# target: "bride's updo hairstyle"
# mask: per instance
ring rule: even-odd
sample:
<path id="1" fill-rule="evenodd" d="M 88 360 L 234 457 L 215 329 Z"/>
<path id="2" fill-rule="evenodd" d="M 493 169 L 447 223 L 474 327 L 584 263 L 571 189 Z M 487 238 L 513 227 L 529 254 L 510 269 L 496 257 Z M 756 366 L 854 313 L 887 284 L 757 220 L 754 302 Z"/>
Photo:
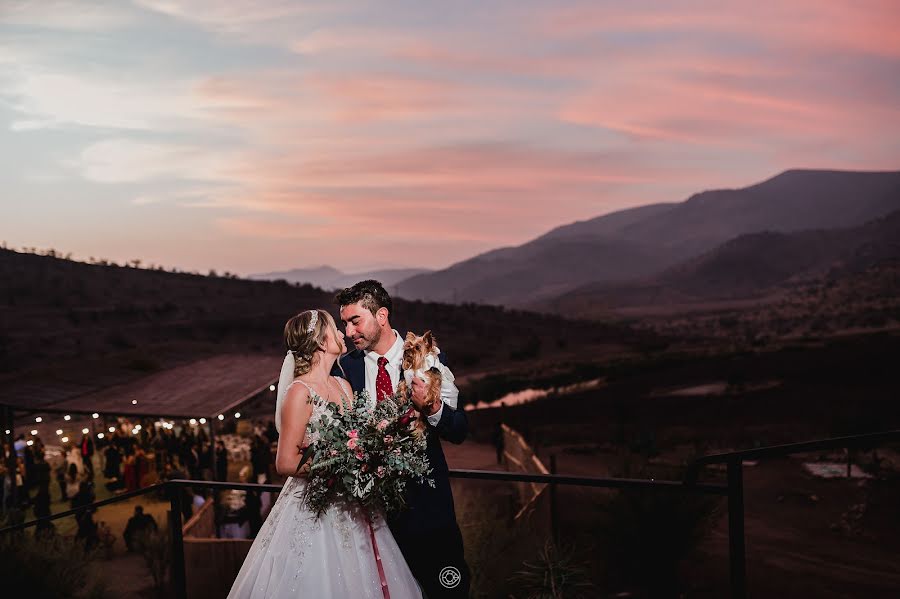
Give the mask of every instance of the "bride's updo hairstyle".
<path id="1" fill-rule="evenodd" d="M 307 310 L 296 315 L 288 320 L 284 329 L 284 339 L 287 349 L 293 353 L 295 362 L 294 376 L 298 377 L 309 372 L 313 365 L 315 356 L 319 352 L 324 350 L 326 334 L 330 330 L 333 338 L 337 340 L 337 329 L 334 319 L 326 310 Z M 310 326 L 314 314 L 317 314 L 317 319 L 311 331 Z"/>

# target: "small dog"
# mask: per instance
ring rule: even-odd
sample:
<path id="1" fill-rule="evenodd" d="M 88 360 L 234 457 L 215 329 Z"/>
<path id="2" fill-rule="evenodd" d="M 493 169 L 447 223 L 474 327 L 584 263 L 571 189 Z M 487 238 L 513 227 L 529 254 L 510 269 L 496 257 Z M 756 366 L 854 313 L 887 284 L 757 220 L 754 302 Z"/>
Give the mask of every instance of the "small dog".
<path id="1" fill-rule="evenodd" d="M 408 331 L 404 344 L 402 364 L 405 378 L 399 382 L 398 389 L 404 396 L 411 394 L 412 377 L 419 378 L 426 382 L 426 398 L 425 407 L 429 413 L 434 409 L 435 402 L 441 402 L 441 390 L 443 379 L 443 368 L 438 358 L 440 351 L 430 330 L 420 337 Z M 418 413 L 416 431 L 421 434 L 426 428 L 426 416 L 422 413 Z"/>

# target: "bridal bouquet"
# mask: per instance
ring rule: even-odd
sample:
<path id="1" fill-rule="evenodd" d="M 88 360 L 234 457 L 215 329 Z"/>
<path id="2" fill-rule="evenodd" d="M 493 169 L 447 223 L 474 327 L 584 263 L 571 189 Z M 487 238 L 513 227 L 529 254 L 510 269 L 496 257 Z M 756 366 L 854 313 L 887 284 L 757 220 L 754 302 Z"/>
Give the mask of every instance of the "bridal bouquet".
<path id="1" fill-rule="evenodd" d="M 357 501 L 371 510 L 397 511 L 405 506 L 404 495 L 408 483 L 424 483 L 434 486 L 434 481 L 428 477 L 431 470 L 426 454 L 426 435 L 414 430 L 416 424 L 410 400 L 397 394 L 377 403 L 364 391 L 354 395 L 353 401 L 344 400 L 342 407 L 329 402 L 322 416 L 310 424 L 311 443 L 302 456 L 301 466 L 311 459 L 307 482 L 302 497 L 306 505 L 319 516 L 335 501 Z"/>

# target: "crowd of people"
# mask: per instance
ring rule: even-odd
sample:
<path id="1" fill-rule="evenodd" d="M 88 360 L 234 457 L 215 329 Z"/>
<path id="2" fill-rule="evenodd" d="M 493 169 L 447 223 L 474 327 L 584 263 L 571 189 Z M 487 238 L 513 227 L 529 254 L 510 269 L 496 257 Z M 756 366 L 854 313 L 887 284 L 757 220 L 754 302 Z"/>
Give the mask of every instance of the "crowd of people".
<path id="1" fill-rule="evenodd" d="M 0 508 L 4 512 L 32 508 L 35 519 L 51 515 L 51 483 L 54 477 L 58 485 L 60 500 L 68 503 L 72 510 L 95 502 L 95 464 L 106 488 L 113 494 L 128 493 L 164 480 L 183 479 L 226 481 L 232 455 L 221 438 L 212 443 L 204 427 L 186 424 L 176 433 L 174 427 L 156 426 L 151 422 L 117 422 L 112 431 L 84 434 L 78 444 L 66 443 L 58 450 L 55 446 L 49 451 L 39 436 L 18 435 L 13 444 L 4 443 L 0 457 Z M 239 477 L 243 482 L 272 483 L 272 448 L 277 435 L 272 424 L 255 423 L 249 449 L 249 464 L 240 470 Z M 223 502 L 216 514 L 217 524 L 229 530 L 238 521 L 243 534 L 254 535 L 261 523 L 266 502 L 257 494 L 235 496 L 240 500 Z M 104 524 L 95 522 L 93 510 L 84 510 L 75 517 L 79 528 L 75 538 L 83 540 L 88 547 L 96 546 L 104 534 Z M 125 545 L 132 551 L 137 531 L 156 529 L 155 521 L 140 506 L 126 527 Z M 208 499 L 209 493 L 199 488 L 185 488 L 183 502 L 185 521 Z M 37 533 L 51 533 L 56 529 L 51 521 L 36 526 Z"/>

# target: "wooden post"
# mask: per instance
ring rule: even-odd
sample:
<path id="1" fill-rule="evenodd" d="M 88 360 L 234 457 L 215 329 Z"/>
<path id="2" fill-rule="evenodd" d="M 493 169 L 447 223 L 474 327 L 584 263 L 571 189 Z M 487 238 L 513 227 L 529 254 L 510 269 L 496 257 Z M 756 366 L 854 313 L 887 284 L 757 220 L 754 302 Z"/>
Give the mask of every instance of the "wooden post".
<path id="1" fill-rule="evenodd" d="M 209 430 L 210 448 L 211 453 L 210 460 L 212 470 L 213 480 L 218 480 L 218 476 L 216 448 L 215 427 L 214 423 L 216 419 L 212 417 L 208 419 Z M 219 491 L 215 487 L 212 491 L 214 522 L 214 526 L 216 538 L 220 538 L 220 529 L 218 521 L 219 505 Z"/>
<path id="2" fill-rule="evenodd" d="M 730 577 L 732 599 L 746 599 L 746 574 L 744 518 L 743 489 L 742 460 L 738 457 L 727 462 L 729 539 Z"/>
<path id="3" fill-rule="evenodd" d="M 187 599 L 185 563 L 182 524 L 182 490 L 179 485 L 168 483 L 168 489 L 170 504 L 169 520 L 172 548 L 171 577 L 174 594 L 177 599 Z"/>
<path id="4" fill-rule="evenodd" d="M 557 504 L 557 491 L 555 483 L 550 483 L 550 501 L 551 533 L 553 541 L 558 547 L 559 544 L 559 530 Z M 556 455 L 551 453 L 550 460 L 550 473 L 555 475 L 557 472 Z"/>
<path id="5" fill-rule="evenodd" d="M 18 466 L 17 455 L 15 449 L 15 433 L 14 412 L 12 406 L 2 406 L 3 420 L 3 428 L 2 432 L 10 447 L 10 453 L 7 457 L 8 476 L 12 477 L 11 478 L 10 492 L 11 508 L 18 508 L 18 490 L 16 482 L 17 478 Z M 10 432 L 7 436 L 5 432 L 8 429 Z M 1 479 L 0 484 L 4 484 Z"/>

